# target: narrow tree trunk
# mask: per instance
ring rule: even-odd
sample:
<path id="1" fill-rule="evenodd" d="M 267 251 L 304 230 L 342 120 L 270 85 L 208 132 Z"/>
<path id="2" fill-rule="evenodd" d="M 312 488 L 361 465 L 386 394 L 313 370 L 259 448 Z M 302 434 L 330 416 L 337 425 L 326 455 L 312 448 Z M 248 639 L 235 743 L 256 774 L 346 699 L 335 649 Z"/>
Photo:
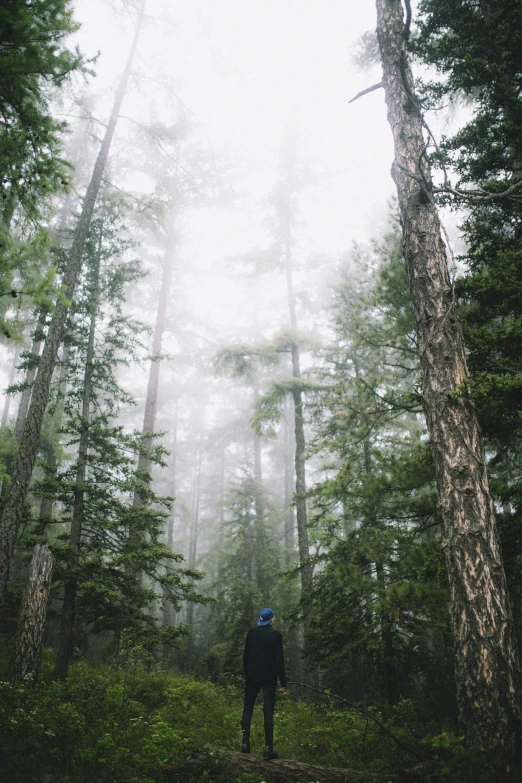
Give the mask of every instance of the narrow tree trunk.
<path id="1" fill-rule="evenodd" d="M 54 412 L 52 422 L 52 428 L 54 433 L 58 433 L 61 429 L 64 407 L 64 402 L 67 384 L 67 369 L 69 350 L 66 344 L 62 349 L 62 353 L 59 384 L 59 396 L 58 403 Z M 44 495 L 41 499 L 39 511 L 38 530 L 39 534 L 43 535 L 46 527 L 51 521 L 54 501 L 52 495 Z M 46 445 L 44 452 L 44 456 L 46 463 L 46 471 L 54 475 L 58 466 L 58 461 L 56 451 L 53 443 Z"/>
<path id="2" fill-rule="evenodd" d="M 144 449 L 139 453 L 138 464 L 138 471 L 150 473 L 151 463 L 149 453 L 155 428 L 161 361 L 162 342 L 167 323 L 167 315 L 173 275 L 173 267 L 171 255 L 174 243 L 173 227 L 171 223 L 170 232 L 170 237 L 165 258 L 163 263 L 161 284 L 153 338 L 152 352 L 142 430 Z M 143 501 L 139 491 L 135 491 L 133 504 L 138 507 Z M 174 221 L 174 214 L 170 220 Z"/>
<path id="3" fill-rule="evenodd" d="M 67 678 L 69 662 L 72 656 L 76 597 L 78 584 L 78 570 L 84 509 L 90 422 L 90 410 L 93 382 L 94 355 L 99 296 L 99 281 L 103 231 L 103 226 L 100 232 L 99 246 L 94 271 L 90 305 L 91 315 L 84 376 L 81 425 L 74 493 L 74 500 L 69 543 L 71 551 L 69 563 L 69 577 L 64 586 L 64 594 L 61 618 L 59 641 L 54 673 L 55 678 L 63 680 Z"/>
<path id="4" fill-rule="evenodd" d="M 422 375 L 423 403 L 435 468 L 442 528 L 442 542 L 450 588 L 452 625 L 455 646 L 457 695 L 461 725 L 469 743 L 480 745 L 488 752 L 500 780 L 515 779 L 516 748 L 521 732 L 521 682 L 515 632 L 508 595 L 481 437 L 474 406 L 464 393 L 468 377 L 462 333 L 449 275 L 438 215 L 431 187 L 431 174 L 426 157 L 422 121 L 413 92 L 413 78 L 406 58 L 404 27 L 400 0 L 377 0 L 378 33 L 383 69 L 383 82 L 395 147 L 395 161 L 391 171 L 397 187 L 403 234 L 404 249 L 417 334 Z"/>
<path id="5" fill-rule="evenodd" d="M 302 592 L 305 600 L 312 587 L 313 569 L 309 562 L 309 544 L 307 523 L 305 460 L 306 444 L 304 424 L 302 391 L 296 387 L 292 394 L 294 405 L 295 459 L 296 516 Z M 297 327 L 297 322 L 293 284 L 291 248 L 289 238 L 286 243 L 285 254 L 285 263 L 287 286 L 287 294 L 291 326 L 295 331 Z M 301 379 L 299 346 L 294 342 L 291 347 L 292 369 L 292 374 L 295 379 Z"/>
<path id="6" fill-rule="evenodd" d="M 39 673 L 52 573 L 52 554 L 46 545 L 37 545 L 29 569 L 28 578 L 24 590 L 17 628 L 14 651 L 9 670 L 9 680 L 18 681 L 30 675 L 34 684 Z"/>
<path id="7" fill-rule="evenodd" d="M 124 71 L 119 84 L 108 125 L 85 197 L 81 214 L 77 224 L 64 278 L 63 297 L 57 302 L 48 331 L 33 390 L 30 407 L 21 440 L 20 447 L 0 524 L 0 607 L 3 603 L 9 575 L 9 567 L 23 514 L 24 506 L 36 457 L 45 410 L 48 400 L 51 381 L 69 307 L 81 268 L 84 247 L 104 171 L 137 46 L 143 20 L 145 0 L 143 0 L 140 7 L 133 40 Z"/>
<path id="8" fill-rule="evenodd" d="M 284 498 L 283 502 L 284 514 L 284 533 L 285 555 L 285 562 L 288 567 L 294 552 L 294 529 L 295 525 L 294 510 L 292 503 L 292 486 L 294 482 L 291 456 L 292 448 L 291 440 L 292 433 L 290 429 L 290 425 L 285 415 L 289 412 L 289 408 L 285 401 L 284 414 L 284 487 Z"/>
<path id="9" fill-rule="evenodd" d="M 24 381 L 25 387 L 22 393 L 17 414 L 17 418 L 14 431 L 16 441 L 20 444 L 28 412 L 32 392 L 32 388 L 37 370 L 37 362 L 41 348 L 43 335 L 42 331 L 45 325 L 45 313 L 41 311 L 36 327 L 31 352 L 33 358 L 32 365 L 27 370 Z"/>
<path id="10" fill-rule="evenodd" d="M 200 498 L 201 480 L 202 450 L 199 446 L 196 453 L 194 480 L 193 500 L 188 553 L 188 568 L 194 568 L 196 563 L 197 544 L 199 531 Z M 194 618 L 194 603 L 191 601 L 187 601 L 187 623 L 193 630 Z M 189 672 L 191 668 L 193 648 L 193 638 L 191 634 L 187 640 L 187 664 Z"/>
<path id="11" fill-rule="evenodd" d="M 171 472 L 171 484 L 172 490 L 171 494 L 175 499 L 177 486 L 176 477 L 177 455 L 177 423 L 178 401 L 176 398 L 175 403 L 175 408 L 173 432 L 173 441 L 171 462 L 170 466 Z M 166 546 L 169 552 L 173 552 L 173 540 L 176 508 L 176 504 L 174 499 L 172 512 L 167 524 Z M 162 625 L 165 627 L 172 625 L 174 620 L 172 603 L 164 593 Z M 170 568 L 170 561 L 166 561 L 166 568 Z"/>
<path id="12" fill-rule="evenodd" d="M 295 463 L 295 497 L 296 521 L 301 583 L 301 598 L 303 610 L 305 649 L 306 647 L 307 630 L 312 614 L 311 592 L 313 585 L 313 566 L 308 562 L 310 554 L 307 521 L 306 484 L 305 464 L 306 442 L 304 426 L 303 399 L 301 390 L 297 386 L 292 393 L 294 407 Z M 290 233 L 288 230 L 285 246 L 285 267 L 287 286 L 287 296 L 291 326 L 295 333 L 297 329 L 297 320 L 294 289 Z M 294 342 L 291 348 L 292 370 L 293 378 L 297 380 L 301 378 L 299 346 Z M 305 660 L 304 669 L 308 680 L 314 685 L 318 685 L 318 671 L 316 666 Z M 299 655 L 296 645 L 296 641 L 298 637 L 297 628 L 291 633 L 292 657 L 296 659 L 295 666 L 296 672 L 300 667 Z"/>

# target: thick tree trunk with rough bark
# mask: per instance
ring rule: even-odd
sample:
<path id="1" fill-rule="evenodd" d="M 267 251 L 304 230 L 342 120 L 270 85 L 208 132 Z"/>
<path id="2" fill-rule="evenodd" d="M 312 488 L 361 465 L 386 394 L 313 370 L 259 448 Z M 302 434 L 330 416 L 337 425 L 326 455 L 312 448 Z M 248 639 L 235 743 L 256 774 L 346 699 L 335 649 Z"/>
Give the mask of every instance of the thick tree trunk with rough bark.
<path id="1" fill-rule="evenodd" d="M 422 119 L 414 97 L 412 76 L 405 53 L 405 31 L 400 0 L 377 0 L 378 31 L 388 116 L 394 139 L 396 157 L 391 171 L 397 187 L 403 234 L 404 250 L 417 333 L 422 376 L 423 403 L 435 467 L 442 529 L 442 543 L 450 586 L 452 623 L 456 658 L 456 682 L 461 725 L 469 743 L 480 745 L 488 752 L 500 779 L 517 779 L 516 745 L 521 733 L 521 682 L 514 625 L 510 608 L 483 447 L 474 405 L 464 393 L 468 377 L 462 333 L 450 278 L 438 215 L 431 187 L 431 173 L 426 159 Z"/>
<path id="2" fill-rule="evenodd" d="M 38 448 L 43 419 L 48 400 L 51 381 L 69 307 L 81 268 L 84 248 L 98 194 L 135 54 L 143 20 L 145 0 L 140 6 L 133 40 L 125 68 L 120 81 L 107 128 L 84 200 L 82 211 L 76 227 L 63 284 L 63 297 L 57 302 L 48 331 L 32 393 L 31 402 L 22 436 L 18 453 L 0 524 L 0 607 L 3 603 L 9 576 L 9 567 L 16 541 Z"/>
<path id="3" fill-rule="evenodd" d="M 99 296 L 99 285 L 101 248 L 103 229 L 100 233 L 100 245 L 93 276 L 93 282 L 90 306 L 91 310 L 90 324 L 83 384 L 82 416 L 74 494 L 74 500 L 69 545 L 71 550 L 70 561 L 70 578 L 65 582 L 58 648 L 54 674 L 55 678 L 63 680 L 67 678 L 69 662 L 73 652 L 73 644 L 75 609 L 78 581 L 77 571 L 79 560 L 85 497 L 85 487 L 87 472 L 87 460 L 89 445 L 90 413 L 93 381 L 95 342 Z"/>
<path id="4" fill-rule="evenodd" d="M 38 676 L 40 665 L 52 573 L 52 554 L 46 545 L 37 545 L 29 569 L 28 576 L 23 595 L 16 633 L 14 652 L 9 669 L 9 680 L 18 681 L 30 675 L 35 683 Z"/>

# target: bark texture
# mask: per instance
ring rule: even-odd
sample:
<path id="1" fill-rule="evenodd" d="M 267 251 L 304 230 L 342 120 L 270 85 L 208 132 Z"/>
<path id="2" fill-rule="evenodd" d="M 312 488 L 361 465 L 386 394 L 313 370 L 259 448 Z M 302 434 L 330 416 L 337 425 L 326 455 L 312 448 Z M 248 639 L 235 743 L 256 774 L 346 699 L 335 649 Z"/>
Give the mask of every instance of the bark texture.
<path id="1" fill-rule="evenodd" d="M 183 779 L 183 773 L 200 776 L 207 770 L 212 774 L 213 770 L 222 777 L 225 771 L 231 781 L 247 774 L 256 775 L 260 780 L 265 779 L 285 783 L 293 781 L 301 783 L 308 781 L 315 783 L 361 783 L 375 781 L 393 783 L 400 780 L 398 774 L 389 774 L 385 775 L 359 772 L 354 770 L 308 764 L 292 760 L 280 759 L 266 762 L 253 754 L 226 752 L 214 755 L 197 752 L 187 759 L 183 766 L 169 766 L 164 769 L 164 775 L 166 779 L 178 781 Z"/>
<path id="2" fill-rule="evenodd" d="M 63 296 L 58 301 L 49 327 L 32 393 L 30 406 L 21 438 L 19 451 L 13 470 L 12 480 L 6 498 L 3 515 L 0 521 L 0 607 L 3 603 L 9 576 L 9 567 L 23 514 L 24 507 L 39 444 L 40 434 L 58 350 L 61 343 L 67 314 L 81 268 L 85 243 L 115 130 L 138 42 L 144 14 L 145 0 L 140 5 L 134 37 L 125 67 L 117 91 L 108 125 L 93 171 L 76 228 L 63 283 Z"/>
<path id="3" fill-rule="evenodd" d="M 457 694 L 461 724 L 469 743 L 485 747 L 502 780 L 518 779 L 517 739 L 521 729 L 520 672 L 514 626 L 509 601 L 480 431 L 474 406 L 459 390 L 465 388 L 468 377 L 463 339 L 449 274 L 439 219 L 431 188 L 431 173 L 426 159 L 422 117 L 415 101 L 412 77 L 405 53 L 406 36 L 400 0 L 377 0 L 378 31 L 388 116 L 394 139 L 395 157 L 392 172 L 397 188 L 403 233 L 404 250 L 416 326 L 422 375 L 423 403 L 435 467 L 442 529 L 442 543 L 450 586 L 452 626 L 455 646 Z"/>
<path id="4" fill-rule="evenodd" d="M 53 565 L 51 552 L 46 545 L 37 545 L 29 568 L 28 576 L 23 595 L 16 633 L 14 653 L 9 670 L 9 679 L 15 682 L 31 675 L 34 683 L 38 676 L 40 666 L 42 650 Z"/>

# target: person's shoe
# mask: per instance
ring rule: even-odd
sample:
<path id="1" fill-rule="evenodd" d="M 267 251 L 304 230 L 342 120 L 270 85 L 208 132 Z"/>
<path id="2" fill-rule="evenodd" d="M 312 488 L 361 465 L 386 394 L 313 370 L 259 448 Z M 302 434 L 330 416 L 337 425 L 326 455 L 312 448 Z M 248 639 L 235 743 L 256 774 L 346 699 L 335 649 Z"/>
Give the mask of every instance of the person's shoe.
<path id="1" fill-rule="evenodd" d="M 241 752 L 249 754 L 250 752 L 250 742 L 248 741 L 244 742 L 243 742 L 241 746 Z"/>
<path id="2" fill-rule="evenodd" d="M 263 759 L 268 760 L 273 760 L 278 758 L 278 754 L 271 748 L 268 745 L 264 750 L 262 756 L 263 754 Z"/>

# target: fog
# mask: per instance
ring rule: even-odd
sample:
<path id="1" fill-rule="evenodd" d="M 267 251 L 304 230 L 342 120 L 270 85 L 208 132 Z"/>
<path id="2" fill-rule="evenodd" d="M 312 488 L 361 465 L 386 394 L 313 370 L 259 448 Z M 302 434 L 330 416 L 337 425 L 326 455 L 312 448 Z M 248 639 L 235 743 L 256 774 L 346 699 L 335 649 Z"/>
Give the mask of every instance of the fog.
<path id="1" fill-rule="evenodd" d="M 107 212 L 114 208 L 121 217 L 120 240 L 129 243 L 121 257 L 139 261 L 143 275 L 126 285 L 122 313 L 145 326 L 133 347 L 116 351 L 114 373 L 127 396 L 109 415 L 127 434 L 142 433 L 164 449 L 161 465 L 140 454 L 138 468 L 150 471 L 155 493 L 176 498 L 159 539 L 204 574 L 204 591 L 216 599 L 223 595 L 219 573 L 227 550 L 234 551 L 234 502 L 248 479 L 256 482 L 256 514 L 267 523 L 271 538 L 282 553 L 278 578 L 297 558 L 299 515 L 307 515 L 304 493 L 336 469 L 305 447 L 316 436 L 305 388 L 295 391 L 297 383 L 320 384 L 327 351 L 336 350 L 336 299 L 340 284 L 364 287 L 380 264 L 376 246 L 391 229 L 394 187 L 390 174 L 392 143 L 382 89 L 349 103 L 356 94 L 380 81 L 380 65 L 359 68 L 355 61 L 362 36 L 376 27 L 374 5 L 332 0 L 271 0 L 259 3 L 238 0 L 167 2 L 148 0 L 142 29 L 102 184 Z M 69 196 L 55 200 L 52 224 L 56 240 L 67 247 L 103 134 L 134 32 L 135 10 L 131 4 L 79 0 L 74 6 L 79 28 L 70 40 L 89 60 L 84 74 L 76 73 L 52 102 L 53 116 L 70 124 L 64 143 L 65 155 L 74 166 Z M 167 624 L 185 621 L 195 628 L 187 658 L 204 656 L 215 640 L 210 629 L 213 609 L 182 600 L 171 616 L 164 605 L 149 609 Z M 61 435 L 64 468 L 76 459 L 77 439 Z M 53 521 L 69 530 L 66 505 L 55 502 Z M 315 555 L 325 547 L 312 524 L 306 546 Z M 113 327 L 107 314 L 97 322 L 98 340 Z M 7 419 L 14 423 L 19 396 L 11 394 Z M 297 604 L 296 597 L 280 601 L 288 619 Z M 248 355 L 241 373 L 234 364 L 233 353 Z M 295 440 L 298 422 L 303 430 L 301 448 Z M 26 351 L 31 343 L 29 325 L 23 338 Z M 259 428 L 252 429 L 256 401 Z M 77 397 L 68 406 L 80 410 Z M 13 380 L 23 382 L 22 368 Z M 148 583 L 160 594 L 152 576 Z"/>

